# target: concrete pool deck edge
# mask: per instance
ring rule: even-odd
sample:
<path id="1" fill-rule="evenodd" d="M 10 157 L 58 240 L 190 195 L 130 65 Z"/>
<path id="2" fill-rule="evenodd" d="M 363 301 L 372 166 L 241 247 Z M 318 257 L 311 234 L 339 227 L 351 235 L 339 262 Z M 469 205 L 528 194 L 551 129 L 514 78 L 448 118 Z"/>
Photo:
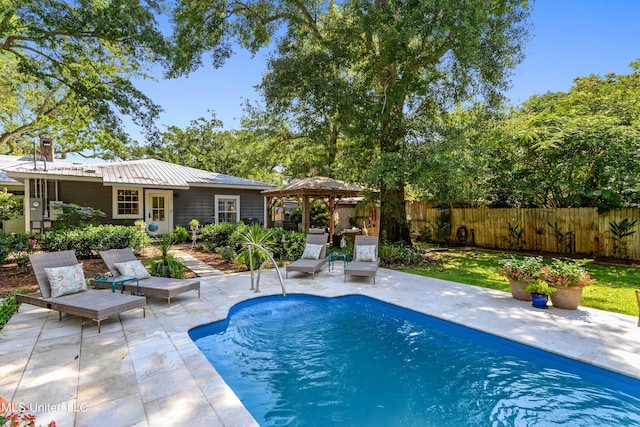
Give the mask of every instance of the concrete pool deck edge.
<path id="1" fill-rule="evenodd" d="M 146 319 L 139 310 L 133 310 L 104 321 L 100 335 L 95 322 L 67 316 L 59 323 L 57 313 L 24 304 L 0 334 L 0 394 L 6 401 L 35 403 L 38 425 L 53 419 L 61 426 L 167 426 L 184 424 L 209 426 L 258 425 L 188 336 L 188 329 L 225 318 L 228 310 L 237 303 L 255 297 L 280 294 L 280 284 L 274 271 L 264 271 L 260 282 L 261 294 L 250 291 L 250 275 L 246 273 L 201 278 L 202 299 L 193 291 L 178 296 L 169 308 L 162 299 L 148 298 Z M 507 293 L 380 268 L 376 285 L 366 278 L 350 278 L 344 284 L 342 270 L 339 266 L 331 272 L 322 271 L 313 280 L 310 275 L 292 273 L 285 282 L 287 293 L 305 294 L 329 297 L 357 294 L 371 297 L 436 317 L 640 379 L 640 330 L 634 317 L 580 307 L 574 311 L 551 308 L 544 310 L 533 308 L 530 303 L 515 300 Z"/>

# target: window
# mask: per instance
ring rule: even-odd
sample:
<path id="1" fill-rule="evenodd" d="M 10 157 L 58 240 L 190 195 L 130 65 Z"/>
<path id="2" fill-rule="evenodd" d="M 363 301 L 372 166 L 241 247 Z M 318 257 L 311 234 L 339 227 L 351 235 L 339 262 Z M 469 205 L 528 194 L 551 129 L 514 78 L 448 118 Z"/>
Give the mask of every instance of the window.
<path id="1" fill-rule="evenodd" d="M 113 187 L 113 218 L 132 219 L 137 219 L 142 217 L 142 188 L 119 188 Z"/>
<path id="2" fill-rule="evenodd" d="M 218 223 L 225 222 L 234 224 L 240 221 L 240 196 L 215 195 L 215 222 Z"/>

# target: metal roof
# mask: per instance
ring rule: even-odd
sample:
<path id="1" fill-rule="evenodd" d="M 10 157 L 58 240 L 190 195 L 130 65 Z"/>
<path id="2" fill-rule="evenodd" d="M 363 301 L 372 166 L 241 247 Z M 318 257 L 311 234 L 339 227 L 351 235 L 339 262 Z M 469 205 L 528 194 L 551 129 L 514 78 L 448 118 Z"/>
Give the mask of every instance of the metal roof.
<path id="1" fill-rule="evenodd" d="M 9 177 L 3 169 L 29 162 L 33 163 L 33 159 L 26 157 L 13 156 L 5 155 L 0 155 L 0 183 L 5 184 L 19 184 L 19 182 Z"/>
<path id="2" fill-rule="evenodd" d="M 109 186 L 118 184 L 144 186 L 187 189 L 192 186 L 199 187 L 221 187 L 259 189 L 263 190 L 273 188 L 272 184 L 197 169 L 174 164 L 154 159 L 148 159 L 110 163 L 86 163 L 61 160 L 45 163 L 39 159 L 35 164 L 32 158 L 21 158 L 13 156 L 0 156 L 0 167 L 8 178 L 37 178 L 68 179 L 72 177 L 89 181 L 100 181 Z"/>

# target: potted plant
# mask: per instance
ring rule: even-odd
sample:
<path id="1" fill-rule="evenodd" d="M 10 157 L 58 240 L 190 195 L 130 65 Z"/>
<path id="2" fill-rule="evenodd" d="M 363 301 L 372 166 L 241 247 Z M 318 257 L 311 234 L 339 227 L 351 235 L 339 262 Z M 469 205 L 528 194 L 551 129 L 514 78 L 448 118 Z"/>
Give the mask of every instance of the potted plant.
<path id="1" fill-rule="evenodd" d="M 576 310 L 579 305 L 581 298 L 583 288 L 597 282 L 592 278 L 584 267 L 588 260 L 577 260 L 565 261 L 557 259 L 553 259 L 551 265 L 542 267 L 540 275 L 549 285 L 558 290 L 551 297 L 553 307 Z"/>
<path id="2" fill-rule="evenodd" d="M 530 293 L 532 304 L 534 307 L 539 308 L 546 309 L 548 301 L 550 295 L 552 295 L 556 292 L 556 288 L 551 287 L 545 280 L 539 279 L 529 283 L 525 290 Z"/>
<path id="3" fill-rule="evenodd" d="M 145 221 L 143 219 L 139 219 L 134 221 L 134 226 L 135 226 L 137 231 L 145 231 L 146 225 Z"/>
<path id="4" fill-rule="evenodd" d="M 512 256 L 511 258 L 499 261 L 501 265 L 497 273 L 509 279 L 510 289 L 513 297 L 518 300 L 527 301 L 531 300 L 530 293 L 525 290 L 529 283 L 538 279 L 542 263 L 542 257 L 525 257 L 520 259 Z"/>

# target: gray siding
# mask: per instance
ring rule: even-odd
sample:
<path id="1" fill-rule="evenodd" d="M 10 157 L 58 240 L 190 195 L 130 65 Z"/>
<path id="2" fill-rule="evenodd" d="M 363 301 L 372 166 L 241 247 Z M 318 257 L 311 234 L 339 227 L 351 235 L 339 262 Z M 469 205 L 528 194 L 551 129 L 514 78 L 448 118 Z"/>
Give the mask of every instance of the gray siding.
<path id="1" fill-rule="evenodd" d="M 240 218 L 257 218 L 263 223 L 265 222 L 264 213 L 264 197 L 258 190 L 239 190 L 229 189 L 199 188 L 195 187 L 190 190 L 182 190 L 174 192 L 174 226 L 179 225 L 187 228 L 190 221 L 195 218 L 199 220 L 201 224 L 209 224 L 215 222 L 214 216 L 215 210 L 214 201 L 216 195 L 240 195 Z"/>
<path id="2" fill-rule="evenodd" d="M 257 190 L 242 190 L 193 187 L 189 190 L 174 190 L 173 200 L 174 206 L 174 227 L 179 225 L 188 229 L 188 225 L 192 218 L 198 219 L 201 224 L 214 223 L 214 201 L 215 195 L 240 195 L 240 218 L 257 218 L 264 224 L 264 196 Z M 99 183 L 75 182 L 71 181 L 59 181 L 58 191 L 60 200 L 67 203 L 73 203 L 102 210 L 106 214 L 106 218 L 101 218 L 98 222 L 113 224 L 133 224 L 134 219 L 112 219 L 112 188 Z M 54 200 L 54 189 L 52 185 L 49 189 L 50 200 Z"/>
<path id="3" fill-rule="evenodd" d="M 59 200 L 68 203 L 73 203 L 82 206 L 88 206 L 102 211 L 107 215 L 103 218 L 99 218 L 98 222 L 106 224 L 113 224 L 117 225 L 126 224 L 132 224 L 133 220 L 112 219 L 112 188 L 103 186 L 102 183 L 66 181 L 59 181 L 58 186 Z M 54 189 L 50 187 L 49 192 L 50 200 L 54 200 Z"/>

